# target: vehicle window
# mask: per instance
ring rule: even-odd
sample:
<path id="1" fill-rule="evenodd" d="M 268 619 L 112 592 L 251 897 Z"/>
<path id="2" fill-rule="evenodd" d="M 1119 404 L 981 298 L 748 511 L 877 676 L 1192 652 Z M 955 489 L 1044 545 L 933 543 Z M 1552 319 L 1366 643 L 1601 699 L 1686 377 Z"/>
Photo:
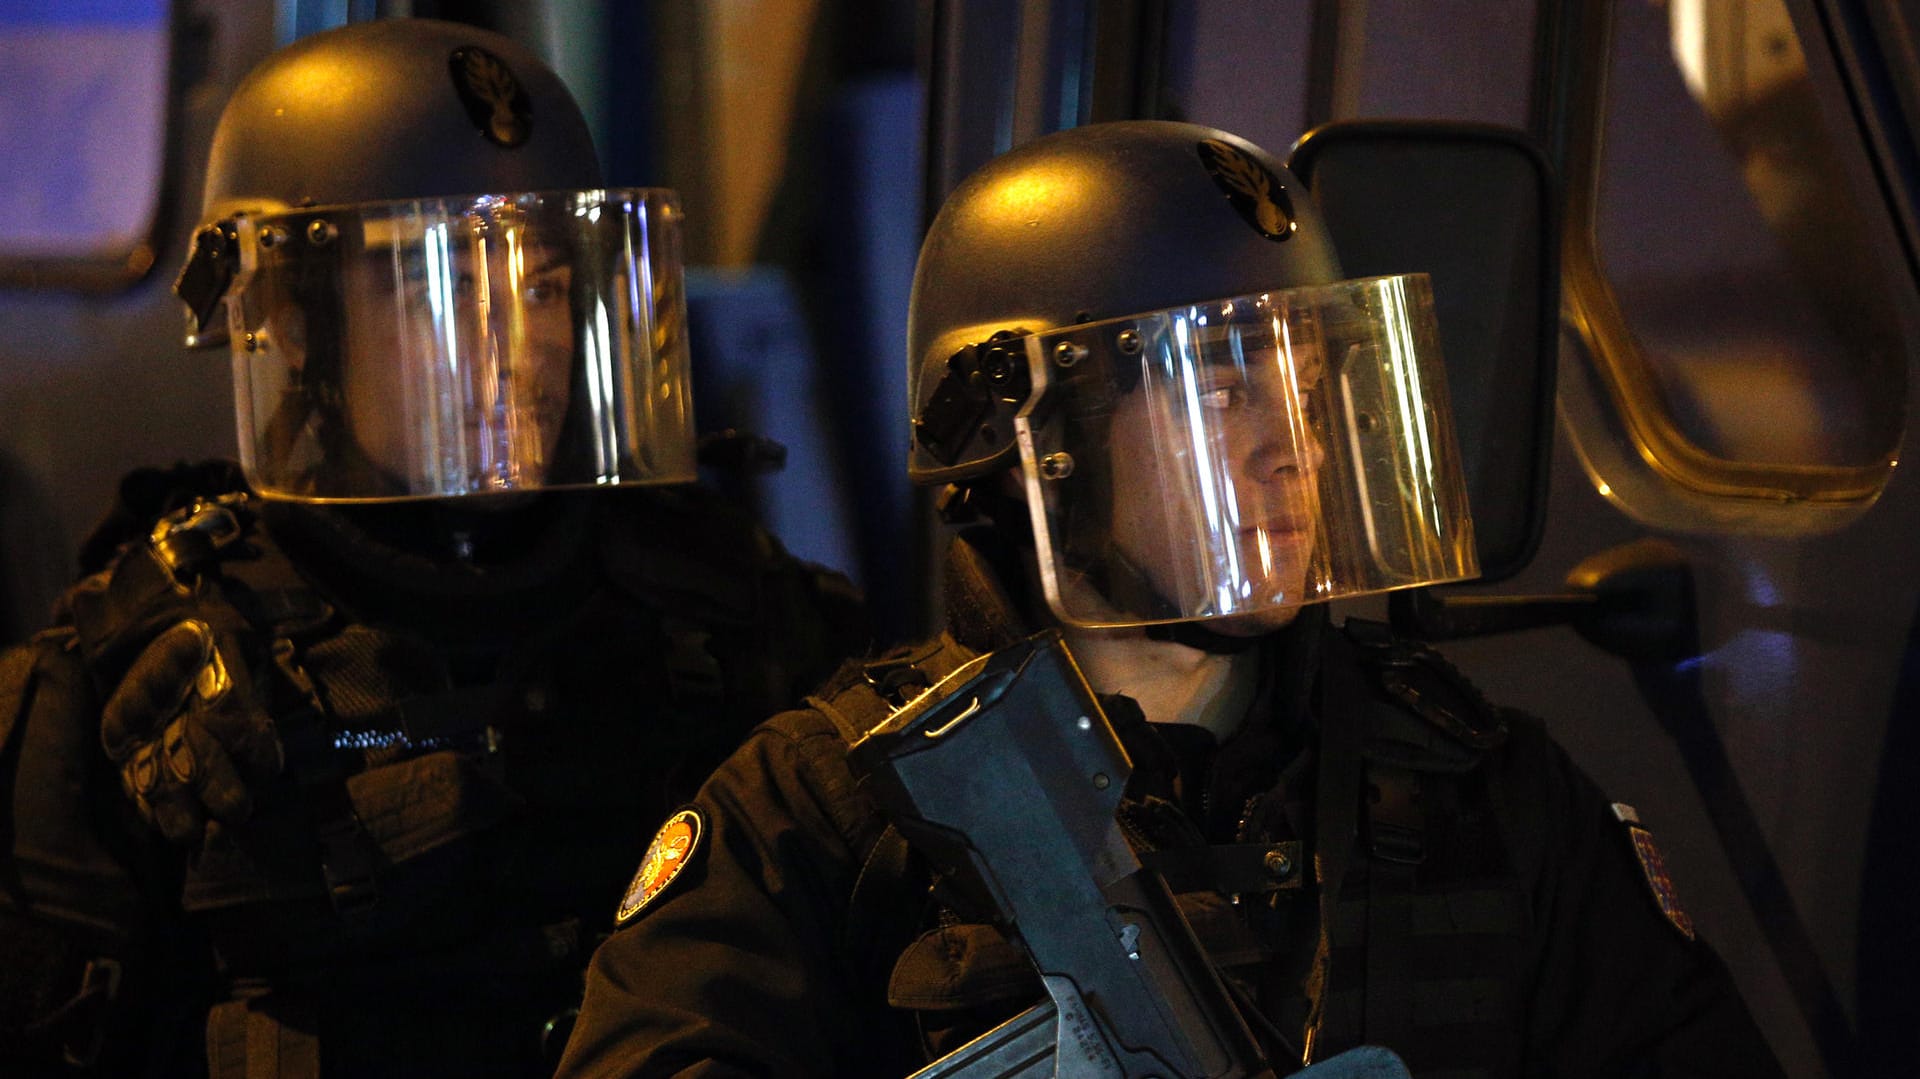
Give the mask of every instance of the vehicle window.
<path id="1" fill-rule="evenodd" d="M 1569 291 L 1604 323 L 1590 341 L 1641 455 L 1679 484 L 1718 495 L 1849 501 L 1871 498 L 1883 484 L 1904 427 L 1904 348 L 1889 291 L 1905 279 L 1896 266 L 1883 266 L 1869 234 L 1873 194 L 1846 170 L 1831 104 L 1821 99 L 1783 0 L 1637 0 L 1616 5 L 1601 125 L 1600 182 L 1590 207 L 1592 276 L 1581 274 L 1581 206 L 1569 235 Z"/>
<path id="2" fill-rule="evenodd" d="M 150 239 L 160 196 L 168 93 L 169 15 L 166 0 L 9 0 L 0 10 L 0 145 L 7 146 L 7 167 L 0 171 L 0 266 L 9 278 L 86 266 L 123 283 L 144 274 L 153 260 Z"/>
<path id="3" fill-rule="evenodd" d="M 1379 118 L 1412 117 L 1496 124 L 1524 128 L 1528 122 L 1528 94 L 1531 88 L 1537 0 L 1478 0 L 1471 4 L 1434 4 L 1427 0 L 1371 0 L 1365 6 L 1363 72 L 1353 115 Z M 1458 77 L 1460 72 L 1474 72 L 1471 78 Z"/>
<path id="4" fill-rule="evenodd" d="M 1165 87 L 1169 117 L 1234 131 L 1284 159 L 1288 147 L 1305 131 L 1305 88 L 1313 5 L 1306 0 L 1199 0 L 1170 6 Z"/>

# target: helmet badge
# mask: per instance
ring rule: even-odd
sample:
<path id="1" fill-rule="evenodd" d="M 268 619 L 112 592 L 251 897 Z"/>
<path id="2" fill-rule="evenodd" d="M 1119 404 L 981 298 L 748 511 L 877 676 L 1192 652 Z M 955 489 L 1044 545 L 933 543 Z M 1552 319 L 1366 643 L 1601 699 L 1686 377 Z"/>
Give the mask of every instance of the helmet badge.
<path id="1" fill-rule="evenodd" d="M 1206 139 L 1198 143 L 1197 148 L 1203 166 L 1241 216 L 1267 239 L 1285 242 L 1297 228 L 1290 196 L 1278 178 L 1258 160 L 1242 148 L 1219 139 Z"/>
<path id="2" fill-rule="evenodd" d="M 492 52 L 477 46 L 464 46 L 453 51 L 448 60 L 453 83 L 472 121 L 489 141 L 506 148 L 517 147 L 531 135 L 531 101 L 505 62 Z"/>

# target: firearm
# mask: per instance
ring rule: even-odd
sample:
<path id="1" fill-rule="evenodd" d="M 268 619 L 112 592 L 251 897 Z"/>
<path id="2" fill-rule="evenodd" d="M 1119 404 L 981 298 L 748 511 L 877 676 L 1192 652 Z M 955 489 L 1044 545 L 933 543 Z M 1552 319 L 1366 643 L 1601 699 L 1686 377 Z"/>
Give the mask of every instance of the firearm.
<path id="1" fill-rule="evenodd" d="M 1260 1079 L 1274 1074 L 1159 872 L 1142 864 L 1121 833 L 1115 814 L 1133 766 L 1056 630 L 975 659 L 901 708 L 854 744 L 850 759 L 896 827 L 957 886 L 997 910 L 1002 925 L 1030 955 L 1050 998 L 917 1072 L 912 1079 L 1001 1079 L 1043 1077 Z M 1405 1066 L 1388 1050 L 1367 1046 L 1301 1072 L 1317 1079 L 1407 1078 Z"/>

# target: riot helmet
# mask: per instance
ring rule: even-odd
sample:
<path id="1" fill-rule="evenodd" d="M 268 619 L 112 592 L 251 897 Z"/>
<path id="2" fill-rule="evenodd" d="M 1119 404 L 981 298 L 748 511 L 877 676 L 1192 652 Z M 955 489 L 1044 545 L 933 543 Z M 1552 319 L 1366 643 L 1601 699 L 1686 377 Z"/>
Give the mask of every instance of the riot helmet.
<path id="1" fill-rule="evenodd" d="M 381 502 L 554 488 L 691 481 L 695 470 L 677 195 L 665 189 L 606 189 L 583 115 L 556 74 L 529 51 L 504 36 L 455 23 L 389 18 L 316 34 L 273 53 L 243 80 L 220 116 L 210 152 L 201 226 L 175 288 L 188 309 L 188 346 L 227 343 L 232 355 L 240 461 L 254 487 L 267 497 L 316 502 Z"/>
<path id="2" fill-rule="evenodd" d="M 1305 603 L 1471 577 L 1478 572 L 1428 283 L 1424 274 L 1347 280 L 1304 188 L 1265 151 L 1229 133 L 1187 123 L 1132 121 L 1078 127 L 1043 137 L 992 160 L 957 187 L 931 224 L 916 271 L 909 318 L 910 472 L 918 483 L 974 482 L 1021 464 L 1043 591 L 1055 615 L 1070 625 L 1119 627 L 1202 620 L 1222 629 L 1275 623 Z"/>

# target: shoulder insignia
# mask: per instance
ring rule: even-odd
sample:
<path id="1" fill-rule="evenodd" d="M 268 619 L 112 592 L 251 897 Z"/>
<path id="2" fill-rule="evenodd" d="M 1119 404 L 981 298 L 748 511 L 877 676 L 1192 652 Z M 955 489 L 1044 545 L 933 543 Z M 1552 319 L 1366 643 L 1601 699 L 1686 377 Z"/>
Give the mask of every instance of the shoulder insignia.
<path id="1" fill-rule="evenodd" d="M 644 855 L 641 865 L 621 901 L 615 916 L 616 927 L 628 924 L 683 871 L 696 852 L 704 830 L 702 818 L 696 810 L 688 808 L 677 812 L 661 827 Z"/>
<path id="2" fill-rule="evenodd" d="M 1689 940 L 1695 939 L 1695 930 L 1690 918 L 1680 904 L 1676 891 L 1667 873 L 1662 856 L 1649 830 L 1642 826 L 1633 807 L 1624 803 L 1613 803 L 1611 807 L 1615 816 L 1627 829 L 1634 851 L 1655 901 L 1670 923 Z"/>

